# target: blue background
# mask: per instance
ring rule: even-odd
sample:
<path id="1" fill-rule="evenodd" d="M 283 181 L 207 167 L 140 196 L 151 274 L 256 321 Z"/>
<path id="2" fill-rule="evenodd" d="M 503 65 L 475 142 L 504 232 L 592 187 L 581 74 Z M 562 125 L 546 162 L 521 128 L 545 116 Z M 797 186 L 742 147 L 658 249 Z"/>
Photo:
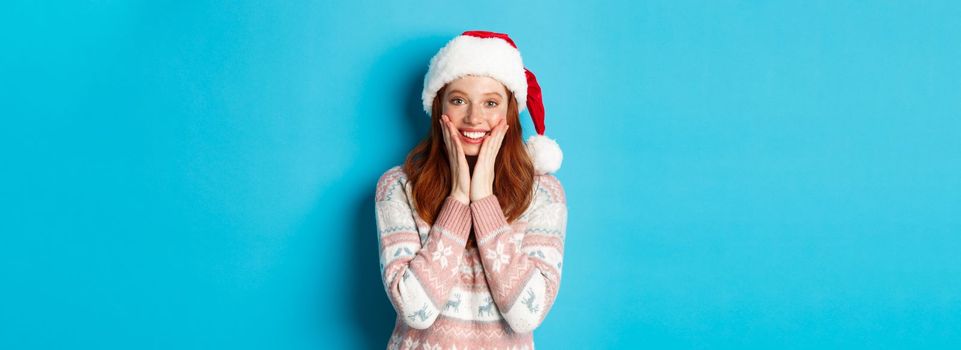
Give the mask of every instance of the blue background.
<path id="1" fill-rule="evenodd" d="M 438 2 L 80 1 L 62 2 L 6 1 L 0 11 L 0 148 L 2 155 L 0 233 L 0 349 L 255 349 L 384 348 L 395 316 L 379 281 L 373 203 L 375 181 L 425 134 L 428 120 L 420 106 L 420 89 L 429 58 L 455 34 L 475 29 L 510 33 L 542 86 L 547 112 L 547 135 L 558 139 L 566 154 L 559 174 L 570 200 L 565 273 L 557 303 L 534 337 L 539 348 L 947 348 L 961 344 L 961 32 L 959 2 L 735 1 L 619 1 L 601 6 L 575 3 L 494 1 L 471 3 Z M 524 112 L 526 134 L 532 125 Z"/>

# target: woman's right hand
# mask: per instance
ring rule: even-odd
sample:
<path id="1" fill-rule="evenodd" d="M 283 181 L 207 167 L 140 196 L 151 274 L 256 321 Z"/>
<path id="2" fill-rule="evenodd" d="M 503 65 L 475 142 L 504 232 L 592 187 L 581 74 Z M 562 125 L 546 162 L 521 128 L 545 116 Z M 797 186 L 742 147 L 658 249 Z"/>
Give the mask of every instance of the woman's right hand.
<path id="1" fill-rule="evenodd" d="M 443 134 L 448 156 L 449 163 L 451 167 L 452 181 L 451 196 L 465 204 L 470 203 L 469 195 L 470 183 L 470 171 L 459 136 L 459 132 L 450 120 L 448 116 L 442 115 L 440 122 L 442 123 Z"/>

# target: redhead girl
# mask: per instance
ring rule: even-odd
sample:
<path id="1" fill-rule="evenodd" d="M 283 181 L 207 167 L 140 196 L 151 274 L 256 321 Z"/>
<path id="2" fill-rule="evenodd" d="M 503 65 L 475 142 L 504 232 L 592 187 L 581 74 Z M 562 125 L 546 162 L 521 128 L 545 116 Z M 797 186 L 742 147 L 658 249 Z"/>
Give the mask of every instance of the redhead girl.
<path id="1" fill-rule="evenodd" d="M 556 299 L 560 285 L 566 229 L 567 209 L 564 190 L 554 173 L 559 167 L 562 157 L 558 144 L 544 135 L 544 113 L 540 89 L 533 74 L 524 67 L 515 44 L 506 34 L 483 31 L 467 31 L 448 42 L 432 59 L 424 82 L 423 103 L 432 123 L 428 136 L 410 152 L 404 164 L 389 168 L 378 180 L 375 199 L 381 275 L 385 291 L 398 316 L 387 349 L 460 349 L 479 348 L 534 349 L 533 332 L 544 321 Z M 524 142 L 518 114 L 527 106 L 538 133 Z"/>

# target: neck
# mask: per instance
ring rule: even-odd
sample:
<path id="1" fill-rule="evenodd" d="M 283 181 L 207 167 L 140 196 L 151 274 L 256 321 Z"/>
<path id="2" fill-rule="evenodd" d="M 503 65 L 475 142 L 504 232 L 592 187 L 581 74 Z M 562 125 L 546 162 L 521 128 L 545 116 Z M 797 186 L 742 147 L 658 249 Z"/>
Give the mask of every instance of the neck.
<path id="1" fill-rule="evenodd" d="M 470 173 L 473 174 L 473 172 L 478 156 L 465 155 L 469 168 Z"/>

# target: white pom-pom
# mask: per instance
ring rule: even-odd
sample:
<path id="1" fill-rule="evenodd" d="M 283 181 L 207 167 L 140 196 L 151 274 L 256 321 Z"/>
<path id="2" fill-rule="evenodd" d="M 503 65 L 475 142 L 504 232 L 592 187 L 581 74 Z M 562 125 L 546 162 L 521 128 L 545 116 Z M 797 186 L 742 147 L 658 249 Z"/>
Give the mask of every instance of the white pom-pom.
<path id="1" fill-rule="evenodd" d="M 543 135 L 536 134 L 528 138 L 526 144 L 526 148 L 533 161 L 535 171 L 538 175 L 542 175 L 555 172 L 560 168 L 563 157 L 562 152 L 557 142 Z"/>

